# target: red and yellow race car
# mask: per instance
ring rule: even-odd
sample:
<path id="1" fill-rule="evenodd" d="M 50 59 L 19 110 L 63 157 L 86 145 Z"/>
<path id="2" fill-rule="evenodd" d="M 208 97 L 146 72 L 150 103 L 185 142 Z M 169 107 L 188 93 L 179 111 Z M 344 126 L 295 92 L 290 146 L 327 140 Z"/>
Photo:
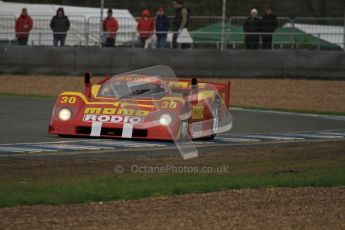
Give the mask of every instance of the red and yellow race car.
<path id="1" fill-rule="evenodd" d="M 214 138 L 217 133 L 228 131 L 232 126 L 232 119 L 229 111 L 230 99 L 230 82 L 223 84 L 199 81 L 195 78 L 188 80 L 176 79 L 172 71 L 162 71 L 168 68 L 162 66 L 149 69 L 154 70 L 160 69 L 160 71 L 138 71 L 117 75 L 112 78 L 108 77 L 95 84 L 91 82 L 91 77 L 89 73 L 85 74 L 85 92 L 64 92 L 60 94 L 54 107 L 49 127 L 49 133 L 64 136 L 76 136 L 113 138 L 165 140 L 197 139 Z M 158 72 L 169 72 L 169 74 L 162 74 Z"/>

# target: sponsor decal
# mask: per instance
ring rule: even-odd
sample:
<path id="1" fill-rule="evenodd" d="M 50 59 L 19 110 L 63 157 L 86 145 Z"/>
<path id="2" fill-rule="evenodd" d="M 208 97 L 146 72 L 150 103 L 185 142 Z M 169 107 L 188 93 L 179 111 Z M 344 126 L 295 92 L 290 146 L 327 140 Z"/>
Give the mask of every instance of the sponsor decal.
<path id="1" fill-rule="evenodd" d="M 195 120 L 199 119 L 203 119 L 204 117 L 204 107 L 203 105 L 199 106 L 199 105 L 197 106 L 192 106 L 192 119 L 196 119 Z"/>
<path id="2" fill-rule="evenodd" d="M 109 108 L 103 108 L 89 107 L 84 110 L 84 114 L 106 115 L 117 115 L 128 116 L 143 117 L 147 117 L 150 113 L 150 111 L 140 110 L 131 109 L 121 108 L 113 108 L 115 107 Z"/>
<path id="3" fill-rule="evenodd" d="M 190 87 L 190 83 L 188 82 L 182 82 L 174 81 L 170 81 L 168 84 L 169 87 L 178 88 L 186 88 Z"/>
<path id="4" fill-rule="evenodd" d="M 85 114 L 83 118 L 83 121 L 86 122 L 93 122 L 112 123 L 120 123 L 137 124 L 141 124 L 144 122 L 144 118 L 142 117 L 132 116 L 128 116 L 110 115 L 103 115 L 89 114 Z"/>
<path id="5" fill-rule="evenodd" d="M 191 82 L 187 81 L 169 81 L 168 84 L 169 87 L 176 88 L 190 88 L 191 86 Z M 198 83 L 198 88 L 200 89 L 204 89 L 206 85 L 206 83 Z"/>
<path id="6" fill-rule="evenodd" d="M 159 81 L 160 79 L 156 77 L 152 76 L 136 75 L 127 75 L 123 76 L 116 77 L 116 81 L 126 81 L 141 82 L 145 82 L 149 83 Z"/>

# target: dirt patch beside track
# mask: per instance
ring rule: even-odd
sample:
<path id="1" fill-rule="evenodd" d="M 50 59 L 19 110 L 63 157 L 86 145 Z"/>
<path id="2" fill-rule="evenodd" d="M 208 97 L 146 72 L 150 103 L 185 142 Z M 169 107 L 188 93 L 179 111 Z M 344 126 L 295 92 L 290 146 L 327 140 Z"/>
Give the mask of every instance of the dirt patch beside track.
<path id="1" fill-rule="evenodd" d="M 98 229 L 170 229 L 174 228 L 195 229 L 227 229 L 240 228 L 250 229 L 265 228 L 340 229 L 344 228 L 345 208 L 345 187 L 321 188 L 268 188 L 261 189 L 250 189 L 234 190 L 202 194 L 196 194 L 123 201 L 86 203 L 84 204 L 23 206 L 0 209 L 0 229 L 73 229 L 77 228 Z M 150 166 L 163 166 L 167 164 L 173 164 L 177 166 L 215 166 L 225 164 L 230 166 L 230 175 L 219 175 L 233 177 L 248 175 L 264 175 L 268 173 L 275 175 L 286 174 L 298 178 L 305 171 L 313 172 L 319 169 L 325 170 L 340 166 L 344 160 L 344 141 L 330 141 L 326 142 L 272 144 L 266 145 L 222 147 L 200 149 L 201 157 L 186 162 L 177 157 L 142 158 L 128 159 L 118 158 L 110 153 L 104 153 L 89 155 L 61 156 L 27 156 L 17 157 L 13 156 L 3 157 L 0 162 L 0 181 L 6 183 L 13 183 L 27 181 L 34 183 L 72 178 L 93 177 L 111 175 L 115 178 L 124 175 L 114 173 L 114 167 L 121 163 L 126 169 L 134 164 Z M 147 175 L 152 179 L 157 175 Z M 312 172 L 309 177 L 316 177 Z M 132 177 L 142 177 L 137 174 Z M 340 182 L 338 186 L 345 185 Z"/>
<path id="2" fill-rule="evenodd" d="M 46 229 L 50 228 L 59 229 L 74 229 L 78 228 L 93 229 L 170 229 L 174 228 L 193 229 L 255 229 L 259 228 L 286 229 L 296 228 L 321 229 L 327 228 L 332 229 L 343 229 L 345 225 L 344 219 L 345 215 L 345 187 L 337 188 L 280 188 L 234 190 L 230 191 L 197 195 L 188 195 L 129 201 L 120 201 L 114 202 L 56 206 L 42 205 L 38 206 L 0 209 L 0 227 L 7 229 Z"/>
<path id="3" fill-rule="evenodd" d="M 232 96 L 231 101 L 233 105 L 251 107 L 258 107 L 284 109 L 307 111 L 332 112 L 345 112 L 345 81 L 321 80 L 302 80 L 280 79 L 228 79 L 232 81 Z M 83 77 L 65 77 L 43 76 L 28 76 L 2 75 L 0 78 L 0 93 L 5 93 L 27 95 L 55 96 L 64 91 L 83 91 Z M 227 81 L 223 79 L 205 79 L 209 80 L 221 82 Z M 100 77 L 94 79 L 95 82 L 101 79 Z"/>

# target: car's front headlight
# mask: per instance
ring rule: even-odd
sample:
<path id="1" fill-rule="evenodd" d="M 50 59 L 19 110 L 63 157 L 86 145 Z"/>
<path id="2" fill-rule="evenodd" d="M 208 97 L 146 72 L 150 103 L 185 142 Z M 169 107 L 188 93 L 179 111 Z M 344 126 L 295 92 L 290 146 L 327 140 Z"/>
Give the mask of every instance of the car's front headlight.
<path id="1" fill-rule="evenodd" d="M 65 121 L 66 121 L 70 120 L 72 114 L 70 110 L 68 109 L 62 109 L 60 110 L 58 115 L 60 120 Z"/>
<path id="2" fill-rule="evenodd" d="M 170 125 L 172 121 L 172 117 L 168 114 L 163 114 L 162 116 L 161 114 L 160 120 L 160 124 L 166 126 Z"/>

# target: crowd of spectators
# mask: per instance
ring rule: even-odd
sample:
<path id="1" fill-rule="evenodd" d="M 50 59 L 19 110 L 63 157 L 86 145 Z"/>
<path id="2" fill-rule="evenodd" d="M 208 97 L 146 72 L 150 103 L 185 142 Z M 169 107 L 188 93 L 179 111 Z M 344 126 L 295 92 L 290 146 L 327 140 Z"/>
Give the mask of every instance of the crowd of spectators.
<path id="1" fill-rule="evenodd" d="M 250 15 L 244 23 L 243 27 L 246 34 L 245 37 L 245 45 L 247 49 L 259 49 L 261 44 L 263 49 L 271 49 L 272 47 L 273 34 L 276 29 L 278 25 L 277 17 L 273 14 L 271 9 L 266 9 L 262 19 L 258 17 L 258 11 L 255 9 L 251 9 Z M 261 43 L 260 42 L 261 39 Z"/>
<path id="2" fill-rule="evenodd" d="M 140 43 L 140 47 L 146 48 L 153 44 L 153 37 L 155 37 L 155 48 L 166 48 L 168 33 L 171 27 L 173 32 L 172 41 L 173 48 L 190 48 L 189 44 L 178 42 L 178 38 L 184 30 L 188 30 L 188 26 L 190 21 L 190 10 L 185 7 L 182 0 L 174 0 L 173 5 L 175 12 L 175 16 L 171 26 L 162 6 L 158 8 L 154 17 L 148 9 L 143 10 L 140 18 L 137 23 L 138 39 Z M 271 9 L 266 10 L 262 18 L 258 18 L 258 10 L 252 9 L 249 16 L 245 21 L 243 25 L 245 36 L 244 44 L 247 49 L 271 49 L 273 33 L 278 26 L 277 17 L 273 14 Z M 51 19 L 50 26 L 53 33 L 53 46 L 64 46 L 67 34 L 70 28 L 70 22 L 65 13 L 63 8 L 58 8 L 55 16 Z M 120 26 L 119 22 L 113 15 L 112 9 L 107 10 L 107 17 L 103 20 L 102 25 L 101 45 L 104 47 L 116 47 L 116 36 Z M 33 20 L 29 15 L 27 9 L 23 7 L 20 17 L 16 20 L 15 29 L 17 41 L 18 45 L 27 45 L 30 31 L 33 29 Z"/>
<path id="3" fill-rule="evenodd" d="M 177 38 L 182 29 L 187 28 L 189 21 L 189 11 L 184 6 L 182 0 L 177 0 L 172 2 L 175 10 L 175 17 L 172 24 L 174 25 L 170 25 L 168 18 L 165 14 L 165 10 L 162 6 L 158 8 L 155 16 L 154 17 L 148 9 L 143 10 L 142 14 L 137 24 L 137 31 L 139 35 L 138 39 L 140 42 L 140 47 L 148 47 L 153 40 L 153 35 L 155 35 L 155 48 L 166 48 L 168 33 L 171 27 L 172 27 L 174 33 L 173 38 L 173 47 L 177 49 Z M 66 16 L 63 8 L 58 8 L 55 16 L 51 19 L 50 28 L 53 33 L 53 46 L 64 46 L 66 39 L 68 30 L 69 31 L 71 24 L 67 16 Z M 107 10 L 107 17 L 103 20 L 102 25 L 101 45 L 104 47 L 116 47 L 116 36 L 120 26 L 119 22 L 113 15 L 112 9 Z M 16 21 L 15 29 L 17 42 L 18 45 L 27 45 L 30 32 L 33 27 L 33 20 L 29 15 L 27 9 L 23 8 L 20 16 Z"/>

